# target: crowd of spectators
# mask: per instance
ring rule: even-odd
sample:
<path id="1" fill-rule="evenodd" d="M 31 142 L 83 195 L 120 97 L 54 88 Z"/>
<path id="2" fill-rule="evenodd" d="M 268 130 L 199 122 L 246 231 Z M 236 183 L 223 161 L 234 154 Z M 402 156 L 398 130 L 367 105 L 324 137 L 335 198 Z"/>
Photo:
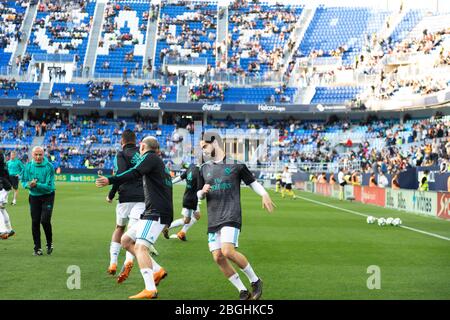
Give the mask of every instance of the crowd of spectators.
<path id="1" fill-rule="evenodd" d="M 24 14 L 17 12 L 16 8 L 9 7 L 8 3 L 2 2 L 0 4 L 0 49 L 4 49 L 10 45 L 14 42 L 21 42 L 23 39 L 23 35 L 21 30 L 22 23 L 24 18 Z M 15 5 L 24 8 L 28 7 L 28 0 L 18 0 Z"/>
<path id="2" fill-rule="evenodd" d="M 363 173 L 378 173 L 380 170 L 386 174 L 394 174 L 418 166 L 439 166 L 445 163 L 450 163 L 450 118 L 435 117 L 430 119 L 413 121 L 407 125 L 396 122 L 373 119 L 363 122 L 353 123 L 349 121 L 337 121 L 322 123 L 296 120 L 280 121 L 268 120 L 246 123 L 237 123 L 232 129 L 245 129 L 258 133 L 265 129 L 274 129 L 278 131 L 278 140 L 272 143 L 272 153 L 278 161 L 298 165 L 301 169 L 306 170 L 319 167 L 326 171 L 328 165 L 337 164 L 357 168 Z M 232 118 L 220 121 L 209 119 L 209 124 L 216 128 L 227 129 L 233 122 Z M 342 130 L 342 136 L 351 137 L 346 140 L 330 140 L 328 134 L 332 130 Z M 353 139 L 360 125 L 366 126 L 367 138 Z M 374 143 L 375 140 L 382 140 L 381 144 Z"/>
<path id="3" fill-rule="evenodd" d="M 225 92 L 229 87 L 220 83 L 204 83 L 203 85 L 197 86 L 191 85 L 190 91 L 189 93 L 191 102 L 192 101 L 224 101 L 225 97 Z"/>
<path id="4" fill-rule="evenodd" d="M 436 32 L 432 33 L 424 30 L 421 37 L 417 38 L 406 38 L 402 41 L 398 43 L 394 43 L 390 38 L 384 39 L 379 37 L 375 34 L 367 37 L 363 52 L 356 60 L 353 68 L 358 69 L 366 75 L 376 75 L 376 82 L 371 86 L 370 97 L 386 100 L 392 98 L 397 91 L 402 88 L 411 88 L 412 94 L 425 95 L 446 89 L 450 79 L 443 74 L 438 77 L 427 75 L 427 70 L 422 70 L 425 74 L 421 76 L 400 77 L 398 73 L 398 67 L 387 71 L 383 66 L 383 59 L 402 59 L 403 56 L 413 54 L 430 55 L 433 51 L 438 50 L 438 57 L 433 67 L 436 68 L 450 63 L 450 54 L 443 45 L 444 40 L 450 36 L 450 28 Z"/>
<path id="5" fill-rule="evenodd" d="M 264 10 L 258 1 L 251 2 L 236 0 L 230 6 L 230 11 L 229 20 L 233 25 L 227 40 L 227 45 L 231 51 L 226 67 L 234 73 L 242 75 L 250 74 L 263 71 L 261 65 L 267 65 L 270 71 L 279 71 L 283 63 L 285 44 L 289 47 L 294 47 L 292 41 L 288 41 L 290 34 L 294 29 L 298 18 L 294 8 L 277 5 L 272 10 Z M 272 38 L 274 44 L 270 49 L 267 47 L 263 48 L 261 40 L 264 38 Z M 241 58 L 256 58 L 244 69 L 241 65 Z M 258 28 L 258 22 L 262 21 L 263 28 Z M 249 8 L 248 12 L 243 11 L 244 8 Z M 222 60 L 221 69 L 225 66 Z M 237 39 L 232 35 L 240 35 Z"/>
<path id="6" fill-rule="evenodd" d="M 105 21 L 103 25 L 103 31 L 108 39 L 109 41 L 109 50 L 113 51 L 126 45 L 126 43 L 130 42 L 134 45 L 139 44 L 139 39 L 134 35 L 130 32 L 122 33 L 118 27 L 117 21 L 115 19 L 118 15 L 121 10 L 128 11 L 133 10 L 130 5 L 122 5 L 118 3 L 109 3 L 106 8 L 105 13 Z M 142 19 L 145 23 L 141 24 L 139 27 L 140 31 L 146 32 L 147 27 L 146 23 L 149 18 L 149 12 L 145 11 L 143 14 Z M 134 62 L 134 52 L 132 49 L 130 52 L 126 53 L 124 57 L 124 61 L 130 62 Z M 101 39 L 99 43 L 100 48 L 104 46 L 105 39 Z M 103 65 L 103 68 L 109 68 L 109 62 Z"/>
<path id="7" fill-rule="evenodd" d="M 188 11 L 181 15 L 173 17 L 163 13 L 160 18 L 158 38 L 158 41 L 164 41 L 170 46 L 163 49 L 158 53 L 161 63 L 166 56 L 174 58 L 183 58 L 198 57 L 202 54 L 206 54 L 215 50 L 216 34 L 216 28 L 217 10 L 210 10 L 207 3 L 189 3 L 179 2 L 175 4 L 169 4 L 172 6 L 184 6 Z M 170 31 L 173 26 L 181 26 L 181 32 L 174 33 Z M 201 22 L 201 28 L 195 28 L 191 27 L 190 22 Z"/>
<path id="8" fill-rule="evenodd" d="M 51 94 L 51 98 L 68 99 L 73 99 L 106 100 L 113 100 L 128 101 L 133 100 L 156 101 L 165 101 L 167 98 L 167 94 L 171 93 L 171 87 L 161 85 L 155 82 L 147 82 L 140 86 L 131 85 L 130 82 L 126 81 L 121 85 L 115 87 L 112 82 L 106 80 L 97 82 L 90 80 L 85 84 L 87 88 L 87 96 L 84 89 L 83 92 L 78 92 L 75 86 L 68 84 L 63 91 L 54 90 Z M 115 96 L 118 87 L 127 89 L 125 90 L 120 90 L 121 96 Z M 154 95 L 156 91 L 159 95 Z"/>
<path id="9" fill-rule="evenodd" d="M 375 133 L 375 138 L 362 140 L 356 143 L 350 139 L 344 142 L 332 144 L 327 139 L 325 134 L 329 125 L 311 123 L 304 125 L 298 122 L 291 121 L 291 123 L 282 125 L 278 124 L 280 132 L 280 140 L 276 145 L 281 147 L 280 159 L 294 163 L 327 163 L 352 162 L 359 164 L 362 172 L 369 173 L 381 170 L 385 173 L 393 174 L 417 166 L 439 166 L 443 162 L 450 162 L 450 119 L 426 119 L 428 120 L 415 121 L 408 130 L 403 125 L 380 121 L 367 122 L 367 133 Z M 344 122 L 331 125 L 349 133 L 362 123 L 354 124 Z M 294 132 L 299 128 L 313 130 L 309 137 L 299 139 Z M 383 141 L 383 146 L 371 145 L 371 141 L 380 137 Z M 303 151 L 302 146 L 312 146 L 311 150 Z M 406 130 L 407 134 L 403 134 Z"/>
<path id="10" fill-rule="evenodd" d="M 87 1 L 83 0 L 57 1 L 45 1 L 40 3 L 38 10 L 40 12 L 49 12 L 49 16 L 44 19 L 37 19 L 36 18 L 32 32 L 39 28 L 45 28 L 47 32 L 51 34 L 51 38 L 49 44 L 51 46 L 55 39 L 83 39 L 88 37 L 92 20 L 88 23 L 81 22 L 79 23 L 75 23 L 78 18 L 75 14 L 84 13 L 86 8 Z M 57 50 L 75 50 L 76 48 L 72 42 L 58 43 Z M 40 39 L 36 39 L 34 44 L 39 45 Z"/>

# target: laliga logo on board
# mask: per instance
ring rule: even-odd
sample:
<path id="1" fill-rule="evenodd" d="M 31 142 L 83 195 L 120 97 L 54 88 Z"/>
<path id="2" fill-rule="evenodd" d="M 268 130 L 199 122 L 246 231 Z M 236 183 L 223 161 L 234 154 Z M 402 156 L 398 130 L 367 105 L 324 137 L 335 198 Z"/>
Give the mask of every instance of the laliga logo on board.
<path id="1" fill-rule="evenodd" d="M 202 106 L 202 110 L 205 111 L 221 111 L 221 106 L 223 105 L 219 104 L 205 104 Z"/>

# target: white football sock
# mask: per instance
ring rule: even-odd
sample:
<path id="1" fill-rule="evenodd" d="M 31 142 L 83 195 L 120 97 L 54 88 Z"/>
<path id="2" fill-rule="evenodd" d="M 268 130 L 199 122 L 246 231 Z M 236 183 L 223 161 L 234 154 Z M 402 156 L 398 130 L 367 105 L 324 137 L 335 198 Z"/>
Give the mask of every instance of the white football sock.
<path id="1" fill-rule="evenodd" d="M 134 261 L 134 255 L 127 251 L 126 252 L 126 258 L 125 263 L 132 262 Z"/>
<path id="2" fill-rule="evenodd" d="M 247 289 L 241 280 L 238 273 L 236 273 L 227 279 L 237 288 L 239 292 L 242 291 L 246 291 Z"/>
<path id="3" fill-rule="evenodd" d="M 243 269 L 241 269 L 246 275 L 251 283 L 258 281 L 259 278 L 256 275 L 253 269 L 250 264 L 249 262 L 248 265 Z"/>
<path id="4" fill-rule="evenodd" d="M 160 271 L 161 267 L 153 258 L 151 258 L 152 262 L 152 268 L 153 272 L 157 272 Z"/>
<path id="5" fill-rule="evenodd" d="M 120 251 L 121 247 L 121 244 L 116 242 L 111 242 L 110 247 L 110 265 L 113 264 L 117 264 Z"/>
<path id="6" fill-rule="evenodd" d="M 197 220 L 195 217 L 192 217 L 190 222 L 188 223 L 190 224 L 184 224 L 184 225 L 181 231 L 185 233 L 187 233 L 188 229 L 194 224 L 198 221 Z"/>
<path id="7" fill-rule="evenodd" d="M 3 221 L 6 231 L 6 232 L 10 232 L 12 228 L 11 229 L 11 224 L 9 216 L 6 209 L 0 209 L 0 212 L 3 217 Z"/>
<path id="8" fill-rule="evenodd" d="M 148 268 L 142 268 L 144 269 L 140 269 L 140 271 L 144 280 L 145 284 L 145 289 L 148 290 L 156 290 L 156 289 L 153 277 L 153 273 L 152 269 Z"/>
<path id="9" fill-rule="evenodd" d="M 184 223 L 184 219 L 180 219 L 182 218 L 175 220 L 174 220 L 169 227 L 169 229 L 170 229 L 182 226 Z"/>

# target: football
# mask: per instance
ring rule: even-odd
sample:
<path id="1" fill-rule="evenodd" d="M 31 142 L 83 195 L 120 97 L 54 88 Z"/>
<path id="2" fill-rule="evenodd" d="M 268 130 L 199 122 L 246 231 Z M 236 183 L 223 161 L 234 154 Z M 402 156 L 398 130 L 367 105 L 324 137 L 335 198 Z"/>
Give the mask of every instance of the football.
<path id="1" fill-rule="evenodd" d="M 386 219 L 384 218 L 379 218 L 378 220 L 378 224 L 379 226 L 383 226 L 386 225 Z"/>
<path id="2" fill-rule="evenodd" d="M 402 222 L 400 218 L 395 218 L 394 220 L 393 218 L 392 225 L 395 226 L 399 226 L 403 223 Z"/>
<path id="3" fill-rule="evenodd" d="M 388 225 L 392 225 L 394 218 L 390 217 L 389 216 L 386 220 L 386 224 Z"/>
<path id="4" fill-rule="evenodd" d="M 368 216 L 366 220 L 368 224 L 372 224 L 375 223 L 376 219 L 376 218 L 372 216 Z"/>

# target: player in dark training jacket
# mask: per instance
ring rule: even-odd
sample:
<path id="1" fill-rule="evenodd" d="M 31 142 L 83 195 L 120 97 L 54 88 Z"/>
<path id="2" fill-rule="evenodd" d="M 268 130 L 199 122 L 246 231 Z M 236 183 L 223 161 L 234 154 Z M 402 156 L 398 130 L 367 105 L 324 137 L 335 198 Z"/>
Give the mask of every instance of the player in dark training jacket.
<path id="1" fill-rule="evenodd" d="M 4 154 L 2 150 L 0 150 L 0 189 L 4 189 L 6 191 L 10 191 L 11 189 L 11 184 L 9 180 L 9 175 L 7 167 L 7 165 Z"/>
<path id="2" fill-rule="evenodd" d="M 200 214 L 199 201 L 197 195 L 198 190 L 197 186 L 199 175 L 199 168 L 194 164 L 188 165 L 188 169 L 179 176 L 172 180 L 172 184 L 175 184 L 184 180 L 186 181 L 186 187 L 185 192 L 183 198 L 183 205 L 182 214 L 184 218 L 182 220 L 181 218 L 173 221 L 169 228 L 164 229 L 163 232 L 165 238 L 169 239 L 169 235 L 168 230 L 174 228 L 183 226 L 182 230 L 177 233 L 176 237 L 182 241 L 186 241 L 186 234 L 190 227 L 200 219 Z"/>
<path id="3" fill-rule="evenodd" d="M 173 219 L 172 184 L 170 172 L 165 166 L 159 155 L 159 143 L 155 137 L 150 136 L 143 139 L 140 145 L 140 151 L 141 157 L 137 164 L 132 168 L 118 175 L 110 177 L 99 176 L 96 182 L 97 187 L 103 187 L 109 184 L 120 184 L 142 178 L 144 191 L 145 205 L 145 210 L 142 214 L 139 221 L 130 229 L 128 230 L 122 238 L 122 245 L 124 238 L 132 239 L 136 239 L 134 246 L 126 249 L 136 256 L 145 284 L 145 289 L 136 295 L 129 297 L 132 299 L 152 299 L 157 297 L 156 285 L 168 274 L 153 260 L 149 253 L 149 249 L 156 241 L 159 235 L 166 226 L 170 225 Z"/>
<path id="4" fill-rule="evenodd" d="M 223 273 L 240 292 L 239 296 L 240 300 L 259 299 L 262 294 L 262 281 L 254 272 L 246 257 L 237 251 L 239 234 L 242 226 L 242 219 L 240 193 L 241 180 L 262 198 L 263 207 L 272 213 L 274 205 L 266 190 L 256 180 L 245 164 L 227 158 L 223 149 L 223 143 L 221 138 L 216 132 L 206 132 L 203 136 L 203 140 L 200 142 L 205 162 L 201 167 L 199 172 L 198 199 L 207 198 L 208 225 L 208 236 L 209 248 L 215 261 Z M 251 283 L 253 293 L 250 293 L 242 282 L 238 274 L 230 263 L 230 261 L 234 262 L 246 275 Z"/>
<path id="5" fill-rule="evenodd" d="M 119 196 L 118 199 L 119 202 L 116 207 L 116 227 L 113 233 L 110 248 L 110 263 L 107 272 L 112 275 L 116 274 L 119 253 L 121 248 L 121 238 L 125 231 L 125 225 L 129 229 L 139 221 L 141 215 L 145 209 L 144 194 L 142 177 L 132 181 L 126 182 L 120 185 L 113 185 L 106 199 L 110 204 L 118 191 Z M 134 167 L 140 161 L 140 154 L 139 147 L 136 146 L 136 134 L 132 131 L 128 129 L 122 133 L 121 140 L 122 150 L 118 152 L 115 158 L 115 163 L 114 174 L 120 174 Z M 133 266 L 134 255 L 127 251 L 126 254 L 126 259 L 119 276 L 116 280 L 120 283 L 127 279 Z M 157 252 L 152 245 L 150 249 L 152 253 Z"/>
<path id="6" fill-rule="evenodd" d="M 0 219 L 2 219 L 5 230 L 0 230 L 0 239 L 6 239 L 13 236 L 15 233 L 11 226 L 11 221 L 8 213 L 6 207 L 8 200 L 8 193 L 11 189 L 11 183 L 10 183 L 6 164 L 3 152 L 4 151 L 0 150 Z"/>

